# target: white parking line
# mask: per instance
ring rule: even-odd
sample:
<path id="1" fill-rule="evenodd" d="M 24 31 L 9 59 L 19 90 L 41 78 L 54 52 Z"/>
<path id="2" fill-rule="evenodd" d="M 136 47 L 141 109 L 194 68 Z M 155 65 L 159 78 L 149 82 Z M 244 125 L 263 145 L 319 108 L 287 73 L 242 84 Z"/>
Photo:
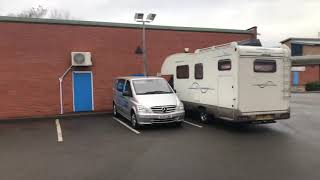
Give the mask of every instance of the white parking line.
<path id="1" fill-rule="evenodd" d="M 183 122 L 188 124 L 199 128 L 203 128 L 204 127 L 190 122 L 189 121 L 185 121 L 185 119 Z"/>
<path id="2" fill-rule="evenodd" d="M 117 118 L 113 117 L 114 121 L 115 120 L 126 127 L 130 130 L 137 134 L 140 134 L 140 132 L 132 128 L 128 125 Z"/>
<path id="3" fill-rule="evenodd" d="M 58 142 L 63 142 L 62 132 L 61 127 L 59 120 L 60 119 L 57 119 L 55 120 L 57 132 Z"/>

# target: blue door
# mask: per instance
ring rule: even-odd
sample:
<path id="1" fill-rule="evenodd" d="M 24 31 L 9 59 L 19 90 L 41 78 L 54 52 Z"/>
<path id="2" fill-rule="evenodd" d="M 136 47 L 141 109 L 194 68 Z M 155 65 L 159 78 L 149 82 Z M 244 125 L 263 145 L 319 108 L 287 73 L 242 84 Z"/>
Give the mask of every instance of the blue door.
<path id="1" fill-rule="evenodd" d="M 299 85 L 299 72 L 295 71 L 293 73 L 293 85 Z"/>
<path id="2" fill-rule="evenodd" d="M 77 112 L 93 111 L 93 99 L 92 80 L 92 72 L 73 72 L 73 85 L 74 111 Z"/>

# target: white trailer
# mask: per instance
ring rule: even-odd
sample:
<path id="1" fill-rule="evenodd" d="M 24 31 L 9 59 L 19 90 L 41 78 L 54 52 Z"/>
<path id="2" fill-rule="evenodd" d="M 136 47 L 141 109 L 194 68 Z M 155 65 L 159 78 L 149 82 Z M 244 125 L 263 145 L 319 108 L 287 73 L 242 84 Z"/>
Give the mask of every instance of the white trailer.
<path id="1" fill-rule="evenodd" d="M 290 119 L 290 109 L 289 105 L 290 95 L 290 77 L 291 63 L 289 59 L 290 51 L 288 47 L 284 45 L 279 48 L 270 48 L 250 46 L 242 46 L 235 42 L 226 44 L 197 50 L 193 53 L 184 53 L 174 54 L 166 58 L 161 69 L 161 75 L 168 75 L 172 77 L 172 85 L 179 97 L 184 103 L 186 110 L 196 110 L 200 112 L 200 120 L 204 122 L 213 116 L 216 118 L 238 122 L 269 123 L 279 119 Z"/>

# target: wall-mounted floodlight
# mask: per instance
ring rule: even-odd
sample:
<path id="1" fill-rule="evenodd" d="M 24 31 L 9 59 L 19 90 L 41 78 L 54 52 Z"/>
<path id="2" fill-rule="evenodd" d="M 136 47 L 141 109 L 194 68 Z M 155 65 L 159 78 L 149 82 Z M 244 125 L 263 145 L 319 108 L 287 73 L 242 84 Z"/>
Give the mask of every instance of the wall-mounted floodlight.
<path id="1" fill-rule="evenodd" d="M 134 18 L 136 22 L 137 21 L 139 22 L 143 21 L 144 15 L 143 13 L 136 13 Z"/>
<path id="2" fill-rule="evenodd" d="M 148 13 L 147 20 L 151 22 L 155 19 L 156 15 L 157 14 L 150 13 L 149 15 Z"/>

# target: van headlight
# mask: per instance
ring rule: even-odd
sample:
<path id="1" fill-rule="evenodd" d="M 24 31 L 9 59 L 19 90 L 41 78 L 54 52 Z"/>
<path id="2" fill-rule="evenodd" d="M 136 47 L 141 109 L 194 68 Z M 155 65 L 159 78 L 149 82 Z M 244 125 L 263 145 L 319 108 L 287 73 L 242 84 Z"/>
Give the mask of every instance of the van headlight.
<path id="1" fill-rule="evenodd" d="M 137 105 L 137 110 L 138 112 L 147 113 L 151 113 L 152 111 L 148 108 L 144 106 L 140 105 Z"/>
<path id="2" fill-rule="evenodd" d="M 179 110 L 177 111 L 184 111 L 184 106 L 182 102 L 179 103 L 181 104 L 179 104 L 177 109 Z"/>

